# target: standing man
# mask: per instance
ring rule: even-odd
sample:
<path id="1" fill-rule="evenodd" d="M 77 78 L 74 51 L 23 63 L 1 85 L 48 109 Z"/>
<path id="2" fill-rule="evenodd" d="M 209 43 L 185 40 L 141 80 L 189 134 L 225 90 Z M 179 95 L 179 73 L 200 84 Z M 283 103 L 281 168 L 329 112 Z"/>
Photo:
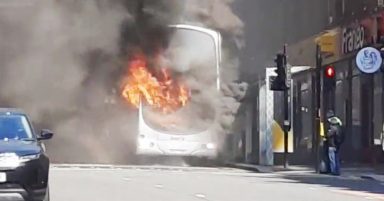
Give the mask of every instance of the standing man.
<path id="1" fill-rule="evenodd" d="M 343 133 L 342 124 L 341 120 L 337 117 L 335 116 L 334 112 L 331 110 L 327 112 L 327 120 L 329 124 L 327 135 L 328 155 L 329 159 L 329 163 L 331 174 L 336 175 L 340 175 L 340 160 L 339 153 L 342 142 L 343 144 L 344 138 Z"/>

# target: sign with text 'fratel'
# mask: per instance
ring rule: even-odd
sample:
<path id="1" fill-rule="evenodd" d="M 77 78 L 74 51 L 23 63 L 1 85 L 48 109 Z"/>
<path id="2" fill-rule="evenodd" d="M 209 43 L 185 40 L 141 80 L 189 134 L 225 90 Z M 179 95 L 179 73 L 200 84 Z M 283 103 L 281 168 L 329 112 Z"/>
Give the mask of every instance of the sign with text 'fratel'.
<path id="1" fill-rule="evenodd" d="M 359 26 L 351 28 L 352 27 L 346 28 L 344 28 L 342 34 L 342 52 L 343 54 L 347 54 L 355 51 L 363 47 L 365 42 L 365 30 L 363 26 L 361 25 L 359 25 Z"/>

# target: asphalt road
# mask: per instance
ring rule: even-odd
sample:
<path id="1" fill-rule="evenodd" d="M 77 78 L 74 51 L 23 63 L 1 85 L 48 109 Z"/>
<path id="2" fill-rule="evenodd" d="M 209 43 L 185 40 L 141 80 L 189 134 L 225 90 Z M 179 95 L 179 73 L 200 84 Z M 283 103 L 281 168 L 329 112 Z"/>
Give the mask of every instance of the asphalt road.
<path id="1" fill-rule="evenodd" d="M 226 168 L 200 168 L 156 166 L 127 166 L 118 168 L 114 167 L 91 168 L 85 167 L 62 166 L 52 168 L 50 177 L 51 193 L 51 200 L 56 201 L 179 201 L 256 201 L 325 201 L 346 200 L 351 201 L 384 200 L 384 185 L 374 181 L 360 179 L 314 175 L 306 172 L 298 172 L 267 174 L 249 172 L 242 170 Z"/>

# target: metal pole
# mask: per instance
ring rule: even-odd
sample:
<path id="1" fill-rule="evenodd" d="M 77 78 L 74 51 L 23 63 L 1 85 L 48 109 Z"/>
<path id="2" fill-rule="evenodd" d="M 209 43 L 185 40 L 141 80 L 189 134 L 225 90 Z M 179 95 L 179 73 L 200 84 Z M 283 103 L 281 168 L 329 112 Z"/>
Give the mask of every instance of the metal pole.
<path id="1" fill-rule="evenodd" d="M 290 89 L 285 89 L 287 90 L 284 90 L 284 168 L 288 168 L 288 139 L 289 121 L 289 111 L 288 104 L 288 90 Z M 285 58 L 284 63 L 284 67 L 287 71 L 287 64 L 286 49 L 286 45 L 284 45 L 284 52 Z M 287 88 L 290 86 L 288 84 Z M 287 76 L 287 73 L 286 74 Z M 286 81 L 286 78 L 285 79 Z"/>
<path id="2" fill-rule="evenodd" d="M 315 77 L 316 81 L 316 87 L 315 94 L 316 100 L 315 104 L 316 116 L 315 122 L 316 122 L 315 126 L 316 132 L 315 130 L 315 135 L 316 135 L 314 139 L 315 141 L 315 169 L 317 173 L 320 173 L 320 158 L 321 160 L 320 153 L 320 144 L 321 139 L 320 135 L 321 135 L 320 131 L 321 125 L 320 126 L 321 120 L 321 73 L 322 59 L 321 54 L 321 50 L 319 45 L 317 45 L 316 48 L 316 73 Z"/>

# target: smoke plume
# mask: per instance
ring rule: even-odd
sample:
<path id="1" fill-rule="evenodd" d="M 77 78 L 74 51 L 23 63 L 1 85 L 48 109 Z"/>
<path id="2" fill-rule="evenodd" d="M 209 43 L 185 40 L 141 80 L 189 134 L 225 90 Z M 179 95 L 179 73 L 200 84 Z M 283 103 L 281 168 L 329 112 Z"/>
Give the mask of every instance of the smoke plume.
<path id="1" fill-rule="evenodd" d="M 105 141 L 101 136 L 93 135 L 96 130 L 99 135 L 108 122 L 116 122 L 125 116 L 121 114 L 111 115 L 105 112 L 105 100 L 111 92 L 107 85 L 116 78 L 111 77 L 113 71 L 118 67 L 115 62 L 119 49 L 118 42 L 120 35 L 120 25 L 123 20 L 131 18 L 123 6 L 116 1 L 61 1 L 39 0 L 27 5 L 22 4 L 11 7 L 2 5 L 5 12 L 0 12 L 1 42 L 1 66 L 0 94 L 3 105 L 23 108 L 37 124 L 42 124 L 51 127 L 57 134 L 48 148 L 53 160 L 68 161 L 75 160 L 75 162 L 83 160 L 112 162 L 110 156 L 102 156 L 109 153 L 100 145 L 106 145 Z M 122 123 L 122 127 L 130 122 L 129 121 Z"/>
<path id="2" fill-rule="evenodd" d="M 219 132 L 228 134 L 231 130 L 231 127 L 240 104 L 241 99 L 244 97 L 247 89 L 247 84 L 235 82 L 239 79 L 238 74 L 239 63 L 237 53 L 244 45 L 243 36 L 243 31 L 244 25 L 240 19 L 233 12 L 230 6 L 233 0 L 213 0 L 207 1 L 191 0 L 185 5 L 186 11 L 185 21 L 200 22 L 204 27 L 212 28 L 220 32 L 223 37 L 222 58 L 220 74 L 222 93 L 215 93 L 215 87 L 207 88 L 213 84 L 206 81 L 211 81 L 215 74 L 214 69 L 206 65 L 210 63 L 205 61 L 209 58 L 209 54 L 202 50 L 209 50 L 210 47 L 201 48 L 194 53 L 202 53 L 199 55 L 195 55 L 188 53 L 182 58 L 188 58 L 193 61 L 201 61 L 200 69 L 196 69 L 196 74 L 192 75 L 192 82 L 199 85 L 201 89 L 205 91 L 199 98 L 201 102 L 207 102 L 213 105 L 220 105 L 219 109 L 220 125 L 221 130 Z M 184 40 L 190 40 L 193 45 L 193 39 L 187 38 Z M 195 45 L 199 47 L 204 47 L 204 45 Z"/>
<path id="3" fill-rule="evenodd" d="M 175 71 L 188 71 L 187 82 L 190 87 L 202 91 L 191 101 L 212 105 L 222 104 L 220 111 L 223 114 L 220 127 L 229 132 L 235 114 L 247 85 L 232 83 L 238 79 L 238 63 L 236 51 L 243 46 L 243 24 L 230 8 L 231 0 L 184 0 L 151 0 L 147 1 L 115 0 L 71 0 L 65 1 L 35 0 L 28 4 L 16 4 L 11 6 L 0 3 L 0 65 L 0 100 L 3 107 L 22 107 L 32 118 L 38 127 L 50 127 L 57 135 L 48 144 L 48 150 L 54 162 L 127 163 L 133 153 L 136 124 L 136 111 L 121 101 L 119 89 L 120 81 L 126 70 L 127 61 L 137 49 L 156 50 L 154 38 L 167 38 L 163 34 L 169 24 L 178 23 L 192 23 L 215 29 L 223 34 L 223 66 L 221 70 L 223 94 L 215 93 L 212 77 L 215 69 L 203 69 L 204 65 L 199 65 L 210 57 L 201 57 L 201 49 L 190 52 L 179 52 Z M 203 108 L 191 106 L 190 110 L 203 112 Z M 193 44 L 193 37 L 180 39 Z M 185 66 L 200 66 L 195 68 L 179 69 Z M 143 1 L 142 13 L 137 11 Z M 206 121 L 201 118 L 201 126 Z M 172 51 L 166 53 L 172 56 Z"/>

